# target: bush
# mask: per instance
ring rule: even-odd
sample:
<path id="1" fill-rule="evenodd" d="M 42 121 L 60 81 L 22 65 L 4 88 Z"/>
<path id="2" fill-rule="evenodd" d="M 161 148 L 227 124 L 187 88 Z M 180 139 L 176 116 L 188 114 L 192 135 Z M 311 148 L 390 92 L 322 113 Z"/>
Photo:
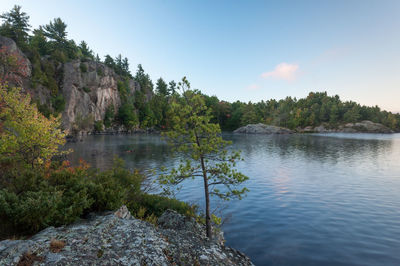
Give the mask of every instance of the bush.
<path id="1" fill-rule="evenodd" d="M 103 69 L 101 68 L 97 68 L 97 75 L 101 77 L 103 77 L 105 75 Z"/>
<path id="2" fill-rule="evenodd" d="M 86 64 L 82 63 L 80 63 L 80 70 L 82 73 L 86 73 L 88 69 L 87 68 Z"/>
<path id="3" fill-rule="evenodd" d="M 67 161 L 49 164 L 41 170 L 27 168 L 20 172 L 15 169 L 7 174 L 0 184 L 0 238 L 10 235 L 32 234 L 48 226 L 59 226 L 71 223 L 83 215 L 90 212 L 99 212 L 116 209 L 127 202 L 128 198 L 140 193 L 140 189 L 143 176 L 136 172 L 132 173 L 123 167 L 123 163 L 119 160 L 115 160 L 114 168 L 103 172 L 90 168 L 83 160 L 78 167 L 71 167 Z"/>
<path id="4" fill-rule="evenodd" d="M 89 88 L 85 86 L 81 88 L 83 89 L 83 91 L 87 93 L 90 93 L 91 92 L 90 88 Z"/>
<path id="5" fill-rule="evenodd" d="M 127 203 L 128 199 L 134 195 L 134 198 L 141 193 L 141 184 L 144 178 L 143 176 L 136 171 L 133 173 L 123 167 L 123 161 L 119 159 L 114 159 L 114 165 L 112 169 L 104 172 L 99 172 L 91 177 L 92 185 L 89 190 L 90 197 L 95 200 L 91 207 L 91 211 L 96 211 L 111 210 L 119 208 L 122 205 Z"/>
<path id="6" fill-rule="evenodd" d="M 52 113 L 49 107 L 46 103 L 42 104 L 41 105 L 39 101 L 36 101 L 36 104 L 37 108 L 41 114 L 42 114 L 47 118 L 49 118 Z"/>
<path id="7" fill-rule="evenodd" d="M 64 111 L 65 107 L 65 100 L 62 94 L 58 94 L 56 97 L 52 97 L 51 99 L 52 107 L 53 107 L 56 114 L 58 114 Z"/>
<path id="8" fill-rule="evenodd" d="M 107 108 L 105 113 L 104 122 L 104 126 L 107 128 L 111 127 L 112 123 L 114 119 L 114 108 L 113 104 L 110 104 Z"/>
<path id="9" fill-rule="evenodd" d="M 5 237 L 3 236 L 11 235 L 33 233 L 42 229 L 51 224 L 58 205 L 61 201 L 61 192 L 54 193 L 43 191 L 30 191 L 19 194 L 2 189 L 0 192 L 0 226 L 0 236 Z"/>
<path id="10" fill-rule="evenodd" d="M 93 126 L 94 122 L 94 118 L 93 114 L 88 114 L 87 116 L 83 116 L 80 114 L 79 113 L 76 117 L 72 130 L 74 134 L 82 130 L 91 130 Z"/>
<path id="11" fill-rule="evenodd" d="M 97 132 L 101 132 L 103 129 L 103 122 L 100 120 L 96 121 L 94 123 L 94 130 Z"/>
<path id="12" fill-rule="evenodd" d="M 131 212 L 136 213 L 145 212 L 145 215 L 139 215 L 144 217 L 154 215 L 158 217 L 162 215 L 165 211 L 169 209 L 174 210 L 183 215 L 190 217 L 196 217 L 197 206 L 188 204 L 179 200 L 158 195 L 152 194 L 136 194 L 136 197 L 130 199 L 127 206 Z"/>

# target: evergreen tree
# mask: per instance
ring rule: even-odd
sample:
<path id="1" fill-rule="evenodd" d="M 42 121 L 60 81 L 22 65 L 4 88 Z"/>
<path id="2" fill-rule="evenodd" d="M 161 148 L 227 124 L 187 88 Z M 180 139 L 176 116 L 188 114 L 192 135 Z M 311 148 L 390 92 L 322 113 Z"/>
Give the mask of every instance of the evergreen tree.
<path id="1" fill-rule="evenodd" d="M 3 26 L 0 26 L 0 35 L 12 38 L 17 44 L 21 48 L 26 48 L 26 44 L 28 39 L 30 27 L 29 22 L 29 17 L 26 13 L 21 11 L 21 6 L 15 5 L 11 10 L 0 15 L 0 18 L 4 20 Z"/>
<path id="2" fill-rule="evenodd" d="M 241 159 L 239 152 L 234 152 L 228 153 L 226 147 L 231 143 L 222 139 L 219 125 L 210 122 L 211 117 L 210 110 L 206 107 L 203 96 L 198 92 L 190 90 L 190 85 L 186 78 L 183 78 L 180 87 L 182 93 L 181 97 L 175 97 L 171 105 L 171 111 L 173 124 L 171 129 L 166 135 L 169 142 L 176 150 L 185 154 L 187 159 L 181 162 L 178 168 L 172 169 L 170 173 L 165 175 L 160 175 L 159 182 L 163 185 L 178 185 L 183 181 L 189 179 L 198 177 L 203 178 L 206 207 L 205 211 L 206 219 L 206 227 L 207 237 L 211 239 L 212 237 L 210 201 L 210 196 L 216 196 L 224 200 L 228 200 L 234 197 L 241 198 L 243 194 L 249 191 L 245 188 L 237 188 L 249 178 L 234 169 L 236 161 Z M 218 187 L 224 186 L 222 190 Z"/>
<path id="3" fill-rule="evenodd" d="M 167 96 L 169 94 L 168 87 L 168 86 L 164 80 L 160 77 L 157 81 L 156 86 L 156 93 L 163 96 Z"/>
<path id="4" fill-rule="evenodd" d="M 85 41 L 81 41 L 80 45 L 79 43 L 79 48 L 81 52 L 84 59 L 94 59 L 94 54 L 93 52 L 89 47 Z"/>
<path id="5" fill-rule="evenodd" d="M 173 80 L 169 82 L 169 86 L 168 91 L 169 89 L 169 94 L 172 95 L 176 93 L 176 87 L 177 89 L 176 85 L 177 86 L 174 80 Z"/>
<path id="6" fill-rule="evenodd" d="M 67 25 L 60 19 L 62 18 L 56 18 L 48 24 L 43 27 L 44 35 L 52 41 L 56 43 L 56 45 L 60 48 L 64 48 L 67 42 L 67 34 L 66 29 Z"/>
<path id="7" fill-rule="evenodd" d="M 33 49 L 33 50 L 38 52 L 40 56 L 48 55 L 50 52 L 50 48 L 43 31 L 40 27 L 39 29 L 35 29 L 33 32 L 33 36 L 30 39 L 30 44 Z"/>
<path id="8" fill-rule="evenodd" d="M 139 84 L 142 91 L 147 92 L 153 92 L 153 84 L 151 80 L 149 75 L 145 73 L 143 68 L 141 64 L 139 64 L 138 67 L 136 74 L 134 78 Z"/>
<path id="9" fill-rule="evenodd" d="M 110 55 L 106 55 L 105 57 L 104 64 L 112 69 L 116 68 L 115 67 L 115 64 L 114 60 Z"/>

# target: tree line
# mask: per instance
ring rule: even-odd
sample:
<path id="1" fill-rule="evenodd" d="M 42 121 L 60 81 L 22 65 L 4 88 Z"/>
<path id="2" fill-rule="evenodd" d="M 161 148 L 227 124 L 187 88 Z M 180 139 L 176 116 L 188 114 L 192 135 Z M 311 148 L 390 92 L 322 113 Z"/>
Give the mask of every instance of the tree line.
<path id="1" fill-rule="evenodd" d="M 373 122 L 380 123 L 396 131 L 400 131 L 400 114 L 396 114 L 382 110 L 377 106 L 372 107 L 361 105 L 352 101 L 342 101 L 338 95 L 330 96 L 325 92 L 310 92 L 307 97 L 298 99 L 290 97 L 287 97 L 278 101 L 273 99 L 254 103 L 250 102 L 246 103 L 238 101 L 232 103 L 221 101 L 216 97 L 205 96 L 207 105 L 212 108 L 215 121 L 218 122 L 223 130 L 233 130 L 244 125 L 258 123 L 262 123 L 286 127 L 292 129 L 323 125 L 328 128 L 336 128 L 342 124 L 359 122 L 365 120 L 369 120 Z"/>

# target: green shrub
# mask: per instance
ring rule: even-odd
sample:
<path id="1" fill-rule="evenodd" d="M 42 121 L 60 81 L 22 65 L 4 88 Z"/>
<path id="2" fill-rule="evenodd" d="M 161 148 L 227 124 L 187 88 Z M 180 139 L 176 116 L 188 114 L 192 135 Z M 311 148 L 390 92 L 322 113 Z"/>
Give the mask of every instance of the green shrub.
<path id="1" fill-rule="evenodd" d="M 103 129 L 103 121 L 99 120 L 97 121 L 95 121 L 94 124 L 94 130 L 97 132 L 101 132 Z"/>
<path id="2" fill-rule="evenodd" d="M 54 217 L 58 211 L 59 205 L 62 200 L 62 192 L 33 191 L 29 191 L 19 194 L 2 189 L 0 192 L 0 214 L 1 226 L 0 235 L 15 234 L 22 234 L 33 233 L 53 224 Z M 7 229 L 7 232 L 2 230 Z"/>
<path id="3" fill-rule="evenodd" d="M 86 73 L 88 69 L 87 68 L 86 64 L 84 63 L 80 63 L 80 70 L 82 73 Z"/>
<path id="4" fill-rule="evenodd" d="M 83 214 L 85 210 L 89 209 L 95 201 L 89 194 L 90 181 L 87 177 L 91 174 L 89 170 L 81 167 L 60 168 L 50 174 L 48 181 L 49 190 L 55 193 L 62 192 L 61 201 L 56 206 L 56 211 L 51 221 L 52 225 L 58 226 L 68 224 L 73 222 Z"/>
<path id="5" fill-rule="evenodd" d="M 128 80 L 118 80 L 117 83 L 117 87 L 123 101 L 125 101 L 128 95 L 129 91 L 129 85 Z"/>
<path id="6" fill-rule="evenodd" d="M 104 121 L 104 125 L 106 128 L 110 128 L 114 119 L 115 114 L 114 113 L 114 108 L 113 104 L 110 104 L 107 108 L 105 114 Z"/>
<path id="7" fill-rule="evenodd" d="M 114 165 L 112 169 L 107 171 L 99 172 L 91 177 L 92 185 L 89 190 L 90 197 L 95 200 L 91 207 L 91 211 L 100 211 L 117 209 L 122 205 L 127 203 L 128 199 L 133 195 L 137 195 L 141 194 L 141 184 L 143 180 L 143 176 L 137 172 L 132 173 L 123 167 L 123 161 L 119 159 L 114 159 Z"/>
<path id="8" fill-rule="evenodd" d="M 68 58 L 66 54 L 62 51 L 58 49 L 56 50 L 51 54 L 51 58 L 58 62 L 63 63 L 67 62 Z"/>
<path id="9" fill-rule="evenodd" d="M 132 173 L 124 168 L 121 160 L 115 160 L 114 168 L 104 172 L 91 168 L 82 161 L 78 167 L 71 167 L 68 162 L 55 163 L 42 169 L 23 168 L 19 165 L 7 172 L 0 181 L 0 238 L 10 235 L 32 234 L 48 226 L 57 226 L 69 224 L 88 212 L 99 212 L 116 209 L 127 202 L 128 198 L 139 194 L 143 176 L 136 172 Z"/>
<path id="10" fill-rule="evenodd" d="M 197 206 L 188 204 L 179 200 L 158 195 L 152 194 L 137 194 L 129 200 L 128 205 L 129 210 L 134 213 L 138 213 L 143 212 L 143 207 L 146 213 L 142 216 L 146 217 L 151 215 L 160 216 L 168 209 L 174 210 L 183 215 L 190 217 L 196 217 Z"/>
<path id="11" fill-rule="evenodd" d="M 83 130 L 91 130 L 93 126 L 94 121 L 94 117 L 93 114 L 89 114 L 86 116 L 82 116 L 81 114 L 77 114 L 75 121 L 72 128 L 73 132 L 77 132 Z"/>
<path id="12" fill-rule="evenodd" d="M 58 85 L 55 79 L 51 76 L 47 76 L 47 81 L 44 85 L 50 90 L 52 96 L 57 95 L 58 95 Z"/>
<path id="13" fill-rule="evenodd" d="M 83 89 L 83 91 L 87 93 L 90 93 L 91 90 L 89 90 L 91 89 L 85 86 L 81 88 Z"/>
<path id="14" fill-rule="evenodd" d="M 105 75 L 103 69 L 101 68 L 97 68 L 96 72 L 97 70 L 97 75 L 101 77 L 103 77 Z"/>
<path id="15" fill-rule="evenodd" d="M 51 102 L 53 109 L 54 107 L 55 114 L 58 114 L 64 111 L 65 107 L 65 100 L 62 94 L 58 94 L 57 96 L 51 98 Z"/>
<path id="16" fill-rule="evenodd" d="M 49 118 L 52 113 L 48 105 L 46 104 L 40 104 L 39 100 L 38 102 L 37 100 L 36 105 L 37 107 L 41 114 L 42 113 L 45 117 Z"/>

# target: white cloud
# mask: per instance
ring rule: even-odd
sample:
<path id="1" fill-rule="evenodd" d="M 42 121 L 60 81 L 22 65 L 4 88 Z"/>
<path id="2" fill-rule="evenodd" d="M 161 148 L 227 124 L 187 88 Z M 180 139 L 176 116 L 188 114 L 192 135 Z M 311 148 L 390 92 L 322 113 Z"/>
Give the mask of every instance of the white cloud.
<path id="1" fill-rule="evenodd" d="M 248 90 L 257 90 L 261 87 L 260 86 L 256 84 L 252 84 L 248 86 L 245 88 Z"/>
<path id="2" fill-rule="evenodd" d="M 276 66 L 274 70 L 269 72 L 265 72 L 261 74 L 261 77 L 265 78 L 284 79 L 282 80 L 292 81 L 296 79 L 299 66 L 298 64 L 281 63 Z"/>

